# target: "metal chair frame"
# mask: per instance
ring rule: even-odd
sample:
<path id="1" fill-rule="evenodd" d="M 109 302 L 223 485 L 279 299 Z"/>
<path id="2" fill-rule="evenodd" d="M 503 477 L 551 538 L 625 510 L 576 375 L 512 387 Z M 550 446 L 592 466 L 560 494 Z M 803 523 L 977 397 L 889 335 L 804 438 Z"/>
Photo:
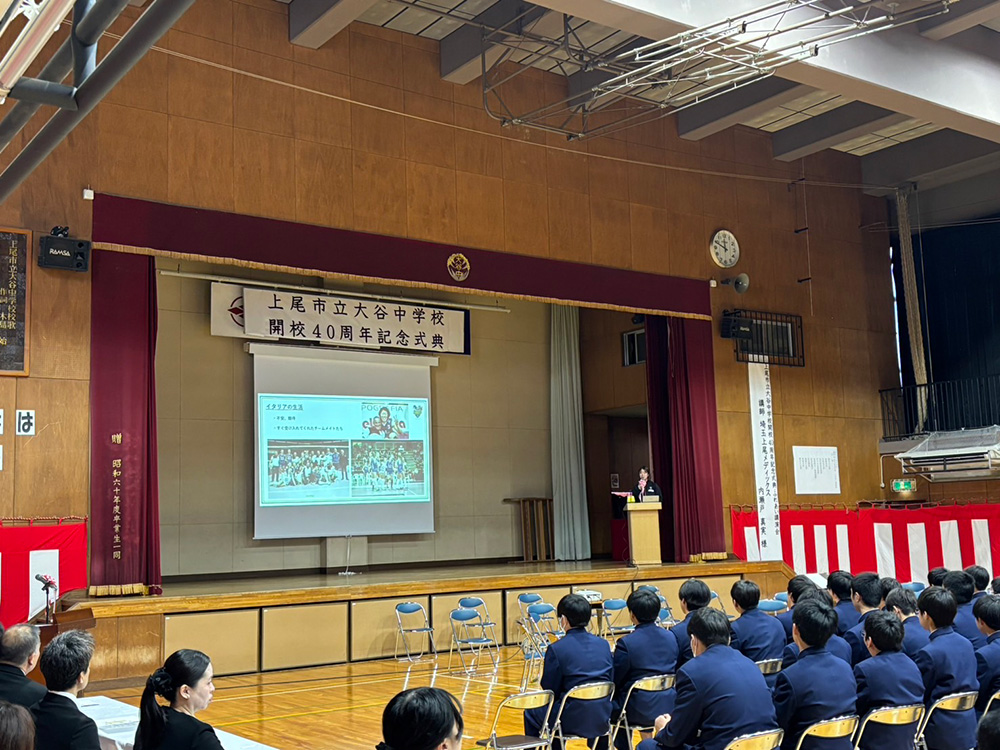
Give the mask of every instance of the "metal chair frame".
<path id="1" fill-rule="evenodd" d="M 935 701 L 927 711 L 919 728 L 917 736 L 917 747 L 926 747 L 925 731 L 935 710 L 955 711 L 959 712 L 973 710 L 978 697 L 978 692 L 968 691 L 969 692 L 956 693 L 945 696 Z"/>
<path id="2" fill-rule="evenodd" d="M 609 599 L 602 602 L 600 613 L 601 625 L 600 635 L 605 638 L 609 638 L 614 641 L 619 637 L 626 635 L 634 631 L 635 627 L 629 620 L 627 625 L 615 624 L 615 621 L 627 615 L 628 611 L 625 600 L 619 599 Z"/>
<path id="3" fill-rule="evenodd" d="M 589 747 L 593 750 L 597 747 L 597 740 L 607 736 L 610 744 L 613 730 L 610 720 L 606 731 L 594 738 L 587 738 L 575 735 L 565 735 L 562 729 L 561 720 L 563 712 L 569 700 L 593 701 L 606 699 L 610 702 L 614 692 L 614 683 L 609 681 L 599 681 L 578 685 L 572 688 L 564 695 L 560 704 L 552 730 L 551 740 L 558 739 L 564 748 L 567 741 L 594 739 L 594 743 Z"/>
<path id="4" fill-rule="evenodd" d="M 516 622 L 524 632 L 524 637 L 520 643 L 520 647 L 524 659 L 520 687 L 521 692 L 526 692 L 529 684 L 540 677 L 544 655 L 549 643 L 547 639 L 541 640 L 536 636 L 533 626 L 524 620 L 519 618 Z M 536 664 L 538 668 L 536 676 Z"/>
<path id="5" fill-rule="evenodd" d="M 481 612 L 475 609 L 463 608 L 458 608 L 451 611 L 449 618 L 453 635 L 449 651 L 448 669 L 451 669 L 454 650 L 457 648 L 464 671 L 471 672 L 485 647 L 495 670 L 498 668 L 498 661 L 491 646 L 495 642 L 484 635 L 475 636 L 469 633 L 478 631 L 484 634 L 484 626 Z M 470 664 L 466 663 L 463 647 L 468 647 L 470 654 Z M 462 635 L 458 635 L 461 629 Z"/>
<path id="6" fill-rule="evenodd" d="M 554 703 L 554 693 L 550 690 L 522 692 L 508 696 L 501 701 L 495 714 L 489 738 L 477 741 L 476 745 L 492 750 L 531 750 L 538 749 L 547 750 L 551 747 L 552 737 L 547 726 Z M 548 706 L 542 726 L 542 737 L 535 738 L 525 735 L 517 735 L 497 736 L 497 729 L 504 710 L 517 710 L 522 711 Z"/>
<path id="7" fill-rule="evenodd" d="M 1000 701 L 1000 691 L 996 692 L 990 698 L 988 702 L 985 710 L 984 715 L 990 711 L 995 701 Z"/>
<path id="8" fill-rule="evenodd" d="M 780 657 L 775 659 L 762 660 L 755 663 L 758 667 L 763 675 L 770 675 L 779 673 L 781 670 L 782 660 Z"/>
<path id="9" fill-rule="evenodd" d="M 675 680 L 675 674 L 663 674 L 646 677 L 635 681 L 629 688 L 618 719 L 613 728 L 609 745 L 614 746 L 618 733 L 623 726 L 631 748 L 632 744 L 631 740 L 635 731 L 650 732 L 655 728 L 651 726 L 634 726 L 629 724 L 627 716 L 627 710 L 629 702 L 634 691 L 651 692 L 660 692 L 668 690 L 674 686 Z"/>
<path id="10" fill-rule="evenodd" d="M 780 729 L 774 730 L 767 730 L 741 736 L 734 739 L 723 750 L 774 750 L 780 746 L 784 737 L 784 730 Z"/>
<path id="11" fill-rule="evenodd" d="M 854 750 L 858 750 L 866 728 L 871 723 L 894 726 L 903 726 L 911 724 L 915 725 L 913 743 L 915 747 L 925 708 L 923 704 L 909 704 L 911 705 L 885 707 L 871 710 L 863 717 L 855 735 L 853 746 Z"/>
<path id="12" fill-rule="evenodd" d="M 459 608 L 469 609 L 473 609 L 480 612 L 483 620 L 482 627 L 482 636 L 491 639 L 492 645 L 495 649 L 499 657 L 500 643 L 495 631 L 497 624 L 490 615 L 486 602 L 480 597 L 461 597 L 458 604 Z"/>
<path id="13" fill-rule="evenodd" d="M 533 592 L 524 592 L 526 593 L 519 594 L 517 598 L 518 605 L 522 618 L 526 618 L 528 616 L 527 607 L 534 604 L 541 603 L 544 601 L 541 595 Z"/>
<path id="14" fill-rule="evenodd" d="M 394 658 L 399 660 L 399 644 L 401 638 L 406 654 L 406 659 L 411 662 L 419 661 L 429 651 L 422 647 L 418 656 L 414 658 L 409 646 L 408 635 L 416 635 L 427 636 L 430 649 L 436 659 L 438 655 L 434 639 L 434 629 L 431 625 L 425 608 L 421 603 L 411 601 L 398 603 L 394 609 L 398 625 L 394 648 Z M 410 617 L 418 613 L 422 614 L 424 626 L 416 627 L 404 627 L 403 617 Z"/>
<path id="15" fill-rule="evenodd" d="M 806 738 L 811 737 L 835 739 L 833 738 L 852 737 L 858 727 L 859 717 L 855 715 L 848 715 L 829 719 L 815 723 L 805 729 L 796 745 L 796 750 L 800 750 Z"/>

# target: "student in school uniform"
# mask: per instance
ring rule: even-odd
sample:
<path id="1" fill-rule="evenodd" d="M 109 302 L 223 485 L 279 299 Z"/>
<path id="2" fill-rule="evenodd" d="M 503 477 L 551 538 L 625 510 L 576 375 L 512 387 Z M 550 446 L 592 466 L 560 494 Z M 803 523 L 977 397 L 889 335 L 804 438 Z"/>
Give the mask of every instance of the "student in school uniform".
<path id="1" fill-rule="evenodd" d="M 884 609 L 886 596 L 892 591 L 896 589 L 902 588 L 902 586 L 896 578 L 890 577 L 880 577 L 880 584 L 882 596 L 882 600 L 878 609 Z"/>
<path id="2" fill-rule="evenodd" d="M 675 625 L 669 632 L 673 634 L 677 642 L 678 654 L 676 665 L 678 669 L 693 657 L 688 628 L 693 613 L 708 606 L 711 600 L 711 592 L 708 586 L 703 581 L 696 579 L 690 579 L 681 585 L 678 595 L 682 610 L 685 614 L 685 619 Z"/>
<path id="3" fill-rule="evenodd" d="M 869 653 L 863 642 L 864 623 L 869 613 L 878 609 L 882 602 L 882 591 L 880 579 L 875 573 L 861 573 L 852 580 L 852 601 L 859 615 L 859 622 L 848 630 L 844 637 L 850 646 L 852 653 L 852 666 L 869 657 Z"/>
<path id="4" fill-rule="evenodd" d="M 852 627 L 858 623 L 859 615 L 852 602 L 852 590 L 851 585 L 854 577 L 847 571 L 839 570 L 831 573 L 827 580 L 827 587 L 833 597 L 835 610 L 838 616 L 838 622 L 837 635 L 842 636 Z"/>
<path id="5" fill-rule="evenodd" d="M 784 612 L 778 615 L 777 618 L 782 624 L 784 628 L 786 637 L 786 643 L 789 644 L 793 642 L 792 635 L 792 615 L 793 609 L 799 599 L 804 592 L 818 588 L 813 581 L 807 577 L 802 575 L 798 575 L 789 580 L 786 590 L 788 601 L 787 603 L 788 609 Z"/>
<path id="6" fill-rule="evenodd" d="M 972 577 L 974 584 L 974 592 L 972 600 L 973 604 L 985 595 L 990 586 L 990 572 L 985 568 L 978 565 L 970 565 L 963 571 Z"/>
<path id="7" fill-rule="evenodd" d="M 904 632 L 901 649 L 909 658 L 914 659 L 918 651 L 929 643 L 929 634 L 920 623 L 917 613 L 917 597 L 911 590 L 901 588 L 893 591 L 888 594 L 886 599 L 885 610 L 895 615 L 903 624 Z"/>
<path id="8" fill-rule="evenodd" d="M 852 663 L 851 646 L 841 637 L 835 633 L 827 641 L 826 647 L 829 652 L 848 663 Z M 799 602 L 815 599 L 819 600 L 828 605 L 833 606 L 832 598 L 829 591 L 824 589 L 813 588 L 802 593 L 800 597 Z M 799 654 L 799 646 L 793 642 L 785 646 L 782 656 L 782 670 L 786 669 L 797 661 Z"/>
<path id="9" fill-rule="evenodd" d="M 913 661 L 901 650 L 905 629 L 896 615 L 888 611 L 872 612 L 865 622 L 865 643 L 872 657 L 854 666 L 854 674 L 857 684 L 857 713 L 862 718 L 871 710 L 887 707 L 923 704 L 923 683 L 921 675 Z M 899 727 L 870 723 L 864 732 L 861 750 L 881 750 L 885 748 L 912 748 L 916 728 L 912 726 Z"/>
<path id="10" fill-rule="evenodd" d="M 929 570 L 927 577 L 928 579 L 928 586 L 936 586 L 940 587 L 943 586 L 944 577 L 950 571 L 943 567 L 937 567 Z"/>
<path id="11" fill-rule="evenodd" d="M 918 615 L 923 626 L 930 634 L 928 644 L 918 652 L 914 660 L 922 676 L 924 688 L 923 701 L 928 711 L 939 698 L 957 693 L 978 691 L 975 653 L 970 641 L 957 633 L 952 626 L 957 609 L 955 598 L 949 590 L 933 586 L 922 591 L 918 599 Z M 928 750 L 968 750 L 976 745 L 976 717 L 973 711 L 959 712 L 935 711 L 924 732 Z"/>
<path id="12" fill-rule="evenodd" d="M 740 614 L 739 618 L 731 622 L 732 638 L 730 645 L 752 661 L 757 662 L 781 658 L 785 647 L 785 635 L 783 626 L 776 618 L 758 609 L 760 590 L 757 584 L 751 581 L 741 580 L 734 583 L 730 592 L 735 609 Z M 776 675 L 772 674 L 764 677 L 769 686 L 773 687 Z"/>
<path id="13" fill-rule="evenodd" d="M 636 750 L 661 750 L 665 748 L 684 748 L 688 750 L 722 750 L 738 736 L 777 728 L 770 692 L 757 665 L 729 646 L 730 632 L 728 619 L 720 610 L 706 607 L 696 610 L 689 619 L 689 629 L 694 657 L 678 669 L 676 680 L 676 700 L 673 714 L 656 717 L 656 737 L 641 742 Z"/>
<path id="14" fill-rule="evenodd" d="M 973 577 L 963 571 L 950 571 L 944 578 L 943 587 L 951 592 L 955 598 L 958 607 L 953 626 L 955 631 L 969 640 L 976 650 L 986 645 L 986 639 L 976 625 L 975 618 L 972 610 L 973 606 L 972 601 L 975 591 Z"/>
<path id="15" fill-rule="evenodd" d="M 975 602 L 973 612 L 979 629 L 986 638 L 987 644 L 976 651 L 977 673 L 980 694 L 976 707 L 977 714 L 982 715 L 993 695 L 1000 691 L 1000 599 L 992 595 L 986 595 Z"/>

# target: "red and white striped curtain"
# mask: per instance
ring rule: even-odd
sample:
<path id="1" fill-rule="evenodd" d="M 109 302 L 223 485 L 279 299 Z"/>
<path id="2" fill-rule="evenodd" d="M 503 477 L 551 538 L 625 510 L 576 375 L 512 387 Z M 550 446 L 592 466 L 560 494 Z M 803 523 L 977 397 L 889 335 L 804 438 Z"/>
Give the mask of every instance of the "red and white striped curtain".
<path id="1" fill-rule="evenodd" d="M 903 581 L 926 581 L 928 570 L 941 566 L 951 569 L 960 569 L 976 563 L 995 574 L 993 560 L 1000 562 L 1000 505 L 981 504 L 975 505 L 883 510 L 867 509 L 856 511 L 819 510 L 786 510 L 780 514 L 783 559 L 797 574 L 824 573 L 839 569 L 849 570 L 854 574 L 871 571 Z M 760 559 L 756 512 L 732 509 L 733 552 L 742 559 L 751 561 Z"/>

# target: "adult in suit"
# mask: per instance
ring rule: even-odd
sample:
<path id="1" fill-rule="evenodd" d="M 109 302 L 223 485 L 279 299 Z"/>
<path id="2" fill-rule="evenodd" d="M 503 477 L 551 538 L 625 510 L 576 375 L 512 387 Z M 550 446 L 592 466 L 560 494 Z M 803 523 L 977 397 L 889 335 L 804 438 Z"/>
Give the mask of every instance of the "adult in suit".
<path id="1" fill-rule="evenodd" d="M 222 750 L 222 746 L 210 725 L 197 719 L 195 715 L 211 703 L 215 689 L 213 681 L 213 668 L 209 657 L 201 651 L 184 649 L 175 652 L 168 657 L 163 666 L 154 671 L 147 680 L 140 702 L 140 720 L 134 744 L 135 750 Z M 164 707 L 158 703 L 157 696 L 164 698 L 168 705 Z"/>
<path id="2" fill-rule="evenodd" d="M 77 695 L 89 684 L 90 664 L 95 648 L 93 636 L 85 631 L 69 631 L 58 635 L 49 643 L 40 658 L 40 668 L 45 679 L 48 692 L 31 710 L 36 724 L 36 750 L 100 750 L 100 742 L 95 722 L 81 712 L 77 705 Z"/>
<path id="3" fill-rule="evenodd" d="M 985 568 L 978 565 L 970 565 L 963 571 L 972 577 L 974 584 L 973 604 L 985 595 L 990 586 L 990 572 Z"/>
<path id="4" fill-rule="evenodd" d="M 845 640 L 837 634 L 832 634 L 827 642 L 826 647 L 830 653 L 852 665 L 851 648 Z M 799 603 L 812 599 L 819 600 L 832 607 L 833 603 L 829 590 L 814 588 L 803 592 L 800 596 Z M 782 670 L 786 669 L 797 661 L 800 651 L 797 643 L 793 642 L 786 645 L 782 654 Z"/>
<path id="5" fill-rule="evenodd" d="M 857 685 L 857 714 L 862 718 L 871 710 L 887 707 L 919 704 L 923 703 L 923 683 L 921 675 L 913 661 L 901 650 L 904 633 L 903 623 L 892 612 L 881 611 L 870 613 L 865 625 L 865 643 L 872 657 L 854 666 L 854 674 Z M 916 730 L 914 726 L 899 727 L 870 723 L 864 731 L 862 750 L 881 750 L 885 748 L 912 748 Z"/>
<path id="6" fill-rule="evenodd" d="M 773 698 L 777 723 L 785 732 L 781 750 L 794 750 L 806 728 L 817 722 L 851 714 L 855 712 L 856 686 L 850 665 L 827 650 L 826 643 L 835 632 L 837 625 L 837 616 L 832 606 L 818 598 L 798 602 L 796 606 L 793 621 L 793 638 L 800 651 L 798 660 L 786 670 L 780 672 L 774 688 Z M 807 738 L 802 747 L 806 750 L 851 750 L 850 738 L 832 740 L 818 740 Z"/>
<path id="7" fill-rule="evenodd" d="M 979 687 L 976 671 L 975 652 L 969 640 L 955 632 L 952 625 L 958 607 L 952 593 L 943 588 L 934 586 L 923 590 L 918 599 L 918 615 L 923 626 L 930 633 L 928 644 L 918 652 L 914 660 L 923 678 L 925 707 L 929 710 L 934 702 L 948 695 L 964 692 L 977 692 Z M 924 732 L 928 750 L 967 750 L 975 745 L 976 716 L 973 711 L 959 712 L 935 711 Z"/>
<path id="8" fill-rule="evenodd" d="M 681 585 L 678 596 L 685 619 L 673 626 L 670 631 L 675 637 L 678 646 L 677 669 L 693 657 L 692 649 L 688 631 L 688 626 L 693 613 L 708 606 L 711 600 L 711 592 L 708 586 L 703 581 L 696 579 L 689 579 Z"/>
<path id="9" fill-rule="evenodd" d="M 662 497 L 662 492 L 660 487 L 651 478 L 648 467 L 642 466 L 639 470 L 637 484 L 633 489 L 632 493 L 636 501 L 640 502 L 644 500 L 646 496 Z"/>
<path id="10" fill-rule="evenodd" d="M 392 698 L 383 711 L 382 722 L 383 742 L 378 744 L 376 750 L 424 750 L 429 747 L 435 750 L 461 750 L 464 723 L 460 705 L 454 696 L 441 688 L 421 687 L 402 691 Z"/>
<path id="11" fill-rule="evenodd" d="M 952 593 L 955 598 L 958 607 L 953 626 L 956 632 L 968 639 L 976 650 L 986 645 L 986 639 L 976 625 L 972 601 L 975 590 L 973 578 L 963 571 L 949 571 L 944 579 L 943 587 Z"/>
<path id="12" fill-rule="evenodd" d="M 886 599 L 885 610 L 894 614 L 902 622 L 904 629 L 902 650 L 910 659 L 915 659 L 916 655 L 929 641 L 928 631 L 923 628 L 917 615 L 917 597 L 912 591 L 902 588 L 890 592 Z"/>
<path id="13" fill-rule="evenodd" d="M 38 627 L 28 624 L 19 624 L 7 629 L 0 638 L 0 699 L 13 704 L 29 708 L 39 702 L 47 693 L 46 688 L 26 676 L 36 667 L 40 658 L 40 640 Z"/>
<path id="14" fill-rule="evenodd" d="M 735 609 L 739 614 L 739 618 L 731 623 L 732 636 L 730 645 L 752 661 L 757 662 L 781 658 L 785 645 L 785 635 L 783 626 L 776 618 L 758 609 L 760 590 L 757 584 L 751 581 L 739 580 L 734 583 L 730 592 Z M 772 674 L 764 677 L 769 687 L 773 687 L 776 675 Z"/>
<path id="15" fill-rule="evenodd" d="M 730 632 L 728 619 L 720 610 L 703 608 L 693 612 L 689 625 L 694 657 L 678 670 L 676 680 L 676 699 L 673 714 L 659 716 L 655 721 L 656 736 L 638 744 L 638 750 L 657 750 L 683 747 L 689 750 L 721 750 L 735 738 L 744 734 L 777 728 L 769 690 L 757 666 L 743 655 L 729 647 Z"/>
<path id="16" fill-rule="evenodd" d="M 786 590 L 788 601 L 787 600 L 788 609 L 784 612 L 778 615 L 777 618 L 782 624 L 784 628 L 786 636 L 786 643 L 792 643 L 792 623 L 793 609 L 799 599 L 804 592 L 818 589 L 811 579 L 803 575 L 798 575 L 789 580 Z"/>
<path id="17" fill-rule="evenodd" d="M 838 622 L 837 635 L 842 636 L 852 627 L 858 623 L 859 615 L 853 604 L 852 597 L 852 586 L 853 576 L 847 571 L 839 570 L 831 573 L 827 580 L 827 587 L 833 597 L 835 610 L 838 616 Z"/>
<path id="18" fill-rule="evenodd" d="M 676 639 L 671 632 L 657 625 L 660 606 L 659 597 L 651 589 L 638 589 L 629 596 L 627 604 L 635 631 L 617 640 L 613 656 L 615 691 L 612 703 L 612 721 L 617 721 L 630 688 L 638 680 L 646 677 L 675 673 L 678 648 Z M 657 717 L 673 710 L 674 690 L 653 693 L 641 691 L 633 692 L 626 707 L 629 725 L 651 727 Z M 631 738 L 621 731 L 616 738 L 616 749 L 630 750 L 632 746 Z M 602 738 L 598 748 L 607 747 L 607 742 Z"/>
<path id="19" fill-rule="evenodd" d="M 981 715 L 985 710 L 991 697 L 1000 690 L 1000 599 L 992 595 L 985 595 L 975 602 L 973 611 L 978 627 L 987 640 L 986 645 L 976 651 L 977 677 L 979 684 L 979 698 L 976 706 L 977 714 Z"/>
<path id="20" fill-rule="evenodd" d="M 852 655 L 852 666 L 870 657 L 863 640 L 864 623 L 869 613 L 878 609 L 882 602 L 882 590 L 880 580 L 876 573 L 861 573 L 852 580 L 852 602 L 859 615 L 858 623 L 851 628 L 845 633 L 844 638 L 851 647 Z"/>
<path id="21" fill-rule="evenodd" d="M 555 700 L 551 720 L 555 720 L 556 713 L 564 695 L 572 688 L 585 683 L 614 680 L 612 654 L 607 641 L 588 632 L 587 628 L 591 620 L 591 606 L 581 595 L 571 594 L 562 598 L 557 605 L 557 614 L 565 635 L 546 649 L 540 688 L 553 691 Z M 607 731 L 611 714 L 611 699 L 605 701 L 592 701 L 567 704 L 562 716 L 563 734 L 594 738 Z M 545 709 L 531 709 L 524 713 L 525 735 L 540 737 L 545 714 Z"/>
<path id="22" fill-rule="evenodd" d="M 892 591 L 903 587 L 895 577 L 882 577 L 879 579 L 881 588 L 882 600 L 878 609 L 884 609 L 886 596 Z"/>

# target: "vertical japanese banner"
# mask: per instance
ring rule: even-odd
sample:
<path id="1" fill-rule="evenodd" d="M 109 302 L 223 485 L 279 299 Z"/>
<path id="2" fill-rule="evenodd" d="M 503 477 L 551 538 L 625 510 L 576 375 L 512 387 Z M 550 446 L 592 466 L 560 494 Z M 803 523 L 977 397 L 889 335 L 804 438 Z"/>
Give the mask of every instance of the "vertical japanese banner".
<path id="1" fill-rule="evenodd" d="M 32 237 L 31 232 L 12 230 L 0 230 L 0 375 L 26 376 L 28 372 L 30 285 Z"/>
<path id="2" fill-rule="evenodd" d="M 756 488 L 755 492 L 759 529 L 760 560 L 782 560 L 782 555 L 776 465 L 775 459 L 772 396 L 768 364 L 749 363 L 748 367 L 749 379 L 750 413 Z"/>

